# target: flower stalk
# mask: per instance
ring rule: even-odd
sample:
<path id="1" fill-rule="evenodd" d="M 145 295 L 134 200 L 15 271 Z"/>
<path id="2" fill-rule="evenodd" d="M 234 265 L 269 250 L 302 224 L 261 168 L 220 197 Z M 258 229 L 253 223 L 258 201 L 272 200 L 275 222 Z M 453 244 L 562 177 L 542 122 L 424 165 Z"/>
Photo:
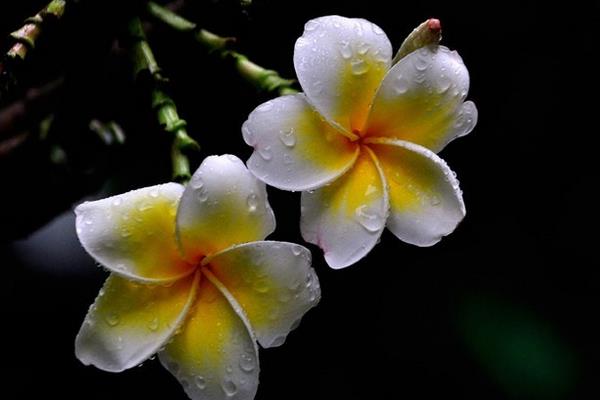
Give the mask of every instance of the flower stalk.
<path id="1" fill-rule="evenodd" d="M 231 49 L 231 46 L 237 39 L 229 37 L 222 37 L 216 34 L 203 29 L 199 28 L 197 24 L 186 19 L 165 7 L 151 1 L 147 6 L 147 10 L 150 15 L 177 31 L 191 35 L 195 41 L 201 45 L 211 53 L 224 60 L 233 64 L 235 68 L 242 78 L 254 86 L 260 91 L 275 95 L 285 95 L 299 93 L 294 87 L 295 80 L 282 78 L 277 71 L 264 68 L 248 59 L 245 55 Z"/>
<path id="2" fill-rule="evenodd" d="M 180 118 L 174 101 L 163 88 L 167 80 L 162 74 L 151 48 L 147 40 L 139 18 L 134 18 L 129 25 L 129 36 L 132 42 L 131 47 L 132 62 L 134 75 L 137 81 L 144 72 L 149 75 L 152 88 L 151 95 L 153 108 L 156 112 L 158 121 L 164 130 L 173 136 L 171 152 L 173 179 L 179 182 L 187 182 L 191 177 L 189 161 L 185 153 L 190 150 L 199 150 L 200 147 L 196 141 L 187 134 L 187 122 Z"/>
<path id="3" fill-rule="evenodd" d="M 25 24 L 19 29 L 11 33 L 11 36 L 16 42 L 7 53 L 7 57 L 15 59 L 18 58 L 22 60 L 26 59 L 28 52 L 34 49 L 37 41 L 42 32 L 44 26 L 50 19 L 59 19 L 63 16 L 66 5 L 66 0 L 52 0 L 45 8 L 32 17 L 25 20 Z"/>
<path id="4" fill-rule="evenodd" d="M 0 102 L 3 103 L 7 102 L 17 84 L 17 79 L 15 75 L 15 68 L 25 61 L 28 56 L 35 48 L 39 39 L 46 28 L 51 22 L 61 19 L 65 11 L 66 5 L 66 0 L 52 0 L 39 12 L 35 15 L 26 19 L 23 26 L 10 34 L 11 37 L 15 42 L 6 53 L 0 63 Z"/>

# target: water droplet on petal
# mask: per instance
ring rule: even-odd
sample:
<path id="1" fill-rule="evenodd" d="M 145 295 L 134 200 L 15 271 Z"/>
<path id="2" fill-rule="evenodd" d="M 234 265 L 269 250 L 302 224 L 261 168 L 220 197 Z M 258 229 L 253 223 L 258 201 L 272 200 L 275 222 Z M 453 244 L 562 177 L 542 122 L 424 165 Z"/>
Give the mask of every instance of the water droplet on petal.
<path id="1" fill-rule="evenodd" d="M 282 143 L 286 146 L 291 148 L 295 146 L 296 142 L 296 137 L 295 133 L 294 128 L 288 128 L 290 129 L 280 131 L 279 137 Z"/>
<path id="2" fill-rule="evenodd" d="M 303 247 L 299 245 L 293 244 L 291 250 L 293 255 L 298 256 L 302 254 Z"/>
<path id="3" fill-rule="evenodd" d="M 365 192 L 365 196 L 369 196 L 370 195 L 378 192 L 378 188 L 375 185 L 369 184 Z"/>
<path id="4" fill-rule="evenodd" d="M 283 336 L 279 336 L 273 339 L 271 343 L 271 346 L 276 347 L 282 345 L 285 341 L 286 337 L 282 335 Z"/>
<path id="5" fill-rule="evenodd" d="M 369 66 L 364 60 L 360 59 L 356 59 L 356 60 L 351 61 L 351 69 L 353 74 L 356 75 L 362 75 L 368 72 L 369 68 Z"/>
<path id="6" fill-rule="evenodd" d="M 256 144 L 256 139 L 252 130 L 247 126 L 248 122 L 245 122 L 242 127 L 242 135 L 244 139 L 244 140 L 248 145 L 253 146 Z"/>
<path id="7" fill-rule="evenodd" d="M 251 213 L 256 211 L 258 206 L 258 196 L 254 193 L 252 193 L 248 195 L 247 200 L 248 211 L 251 212 Z"/>
<path id="8" fill-rule="evenodd" d="M 226 395 L 230 397 L 234 396 L 237 392 L 237 386 L 232 380 L 226 379 L 221 385 L 223 390 Z"/>
<path id="9" fill-rule="evenodd" d="M 316 30 L 319 26 L 320 25 L 318 21 L 313 20 L 309 20 L 305 25 L 304 29 L 308 32 Z"/>
<path id="10" fill-rule="evenodd" d="M 436 91 L 440 94 L 445 93 L 450 87 L 452 83 L 452 82 L 447 75 L 443 74 L 441 74 L 437 84 Z"/>
<path id="11" fill-rule="evenodd" d="M 203 203 L 204 202 L 208 199 L 208 192 L 205 187 L 201 187 L 201 188 L 197 190 L 197 195 L 196 195 L 199 202 Z"/>
<path id="12" fill-rule="evenodd" d="M 364 55 L 370 50 L 370 46 L 366 43 L 365 42 L 361 42 L 358 46 L 357 49 L 357 53 L 360 55 Z"/>
<path id="13" fill-rule="evenodd" d="M 260 278 L 255 280 L 253 286 L 255 290 L 259 293 L 267 293 L 269 290 L 269 286 L 267 280 L 264 278 Z"/>
<path id="14" fill-rule="evenodd" d="M 341 41 L 340 44 L 340 53 L 343 59 L 350 59 L 352 56 L 353 52 L 350 43 L 346 41 Z"/>
<path id="15" fill-rule="evenodd" d="M 262 159 L 266 161 L 268 161 L 272 159 L 272 157 L 271 146 L 266 146 L 258 149 L 258 152 Z"/>
<path id="16" fill-rule="evenodd" d="M 403 94 L 407 92 L 409 87 L 409 83 L 406 78 L 405 78 L 401 75 L 396 76 L 396 81 L 394 85 L 394 90 L 397 95 Z"/>
<path id="17" fill-rule="evenodd" d="M 310 288 L 312 286 L 313 280 L 313 276 L 309 273 L 308 273 L 305 278 L 305 286 L 306 288 Z"/>
<path id="18" fill-rule="evenodd" d="M 199 174 L 197 174 L 193 176 L 190 182 L 190 185 L 192 188 L 197 190 L 202 188 L 204 186 L 204 182 L 202 178 Z"/>
<path id="19" fill-rule="evenodd" d="M 114 312 L 109 312 L 105 317 L 105 321 L 108 326 L 113 327 L 117 326 L 119 324 L 120 320 L 120 318 L 118 314 Z"/>
<path id="20" fill-rule="evenodd" d="M 202 376 L 199 375 L 194 378 L 194 381 L 199 390 L 204 390 L 206 387 L 206 379 Z"/>
<path id="21" fill-rule="evenodd" d="M 148 326 L 147 324 L 149 330 L 154 331 L 155 331 L 158 329 L 159 325 L 159 321 L 157 317 L 154 317 L 149 321 Z"/>
<path id="22" fill-rule="evenodd" d="M 436 195 L 432 195 L 430 198 L 430 202 L 432 206 L 436 207 L 440 205 L 441 203 L 441 202 L 440 198 Z"/>
<path id="23" fill-rule="evenodd" d="M 122 201 L 120 198 L 116 198 L 118 199 L 114 199 L 112 203 L 113 206 L 117 207 L 121 205 Z"/>
<path id="24" fill-rule="evenodd" d="M 365 205 L 361 205 L 355 209 L 355 216 L 360 225 L 368 231 L 373 233 L 379 231 L 382 227 L 385 219 L 374 210 L 369 209 L 369 207 Z"/>
<path id="25" fill-rule="evenodd" d="M 159 196 L 159 191 L 156 189 L 152 189 L 154 190 L 151 190 L 149 194 L 150 196 L 150 197 L 154 198 L 158 198 Z"/>
<path id="26" fill-rule="evenodd" d="M 430 61 L 427 55 L 428 53 L 427 51 L 423 52 L 424 51 L 419 51 L 417 56 L 414 58 L 413 65 L 417 70 L 422 72 L 423 71 L 427 70 L 430 64 Z"/>
<path id="27" fill-rule="evenodd" d="M 252 372 L 255 368 L 256 364 L 253 355 L 247 353 L 243 353 L 240 359 L 239 365 L 241 369 L 245 372 Z"/>
<path id="28" fill-rule="evenodd" d="M 287 154 L 287 153 L 283 155 L 283 163 L 286 165 L 290 165 L 294 162 L 292 158 L 289 154 Z"/>

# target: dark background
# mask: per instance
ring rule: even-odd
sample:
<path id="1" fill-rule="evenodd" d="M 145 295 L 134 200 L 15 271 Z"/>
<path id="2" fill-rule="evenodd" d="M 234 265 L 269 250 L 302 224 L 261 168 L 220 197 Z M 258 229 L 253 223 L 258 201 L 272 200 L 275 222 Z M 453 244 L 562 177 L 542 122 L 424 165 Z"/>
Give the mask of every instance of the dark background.
<path id="1" fill-rule="evenodd" d="M 598 399 L 598 313 L 600 283 L 594 248 L 597 202 L 593 139 L 598 133 L 597 99 L 600 70 L 597 58 L 598 5 L 584 7 L 574 2 L 481 2 L 471 6 L 461 2 L 319 1 L 257 1 L 243 12 L 235 1 L 195 0 L 180 9 L 185 16 L 218 33 L 240 37 L 239 48 L 253 60 L 293 78 L 293 45 L 309 18 L 331 14 L 366 18 L 382 27 L 396 48 L 415 25 L 432 16 L 442 20 L 444 44 L 460 52 L 471 74 L 471 95 L 479 110 L 479 123 L 471 134 L 451 144 L 440 154 L 459 175 L 468 213 L 456 232 L 434 247 L 422 249 L 406 245 L 387 232 L 369 256 L 344 271 L 329 270 L 317 248 L 311 247 L 324 294 L 319 307 L 310 311 L 283 347 L 261 351 L 261 383 L 256 399 L 381 399 L 453 397 L 467 399 Z M 63 75 L 66 86 L 45 113 L 56 113 L 48 138 L 41 142 L 31 139 L 0 159 L 0 268 L 0 308 L 3 351 L 2 398 L 185 399 L 179 383 L 155 360 L 121 374 L 106 373 L 80 364 L 74 356 L 73 341 L 85 314 L 107 275 L 83 252 L 76 239 L 71 210 L 86 196 L 98 197 L 169 180 L 168 140 L 158 128 L 146 97 L 132 82 L 125 53 L 114 42 L 127 18 L 135 12 L 136 2 L 87 0 L 76 3 L 18 74 L 23 88 L 35 87 Z M 171 91 L 191 133 L 202 145 L 202 153 L 192 158 L 194 169 L 206 155 L 232 153 L 246 159 L 250 153 L 240 134 L 240 125 L 255 106 L 268 99 L 239 78 L 230 66 L 166 28 L 153 24 L 149 37 L 160 65 L 171 79 Z M 271 238 L 302 243 L 299 233 L 299 194 L 269 190 L 279 226 Z M 45 4 L 45 0 L 3 3 L 0 14 L 0 43 L 3 53 L 12 43 L 7 35 Z M 87 127 L 91 118 L 118 121 L 128 135 L 125 146 L 104 146 Z M 39 119 L 28 119 L 21 130 L 34 138 Z M 61 148 L 61 163 L 49 163 L 49 153 Z"/>

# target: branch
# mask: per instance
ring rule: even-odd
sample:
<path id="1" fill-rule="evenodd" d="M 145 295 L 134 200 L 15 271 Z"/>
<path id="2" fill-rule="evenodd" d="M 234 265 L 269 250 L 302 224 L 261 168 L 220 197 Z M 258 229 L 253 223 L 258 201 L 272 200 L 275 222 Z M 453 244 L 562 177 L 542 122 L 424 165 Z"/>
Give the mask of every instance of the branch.
<path id="1" fill-rule="evenodd" d="M 298 92 L 294 87 L 296 80 L 286 79 L 282 78 L 277 71 L 267 69 L 252 62 L 244 55 L 230 49 L 231 44 L 235 42 L 235 38 L 222 37 L 206 30 L 200 28 L 194 23 L 184 18 L 172 11 L 151 1 L 147 4 L 147 10 L 152 16 L 174 29 L 192 36 L 195 41 L 199 43 L 211 53 L 216 55 L 222 59 L 233 63 L 237 71 L 244 79 L 253 85 L 259 90 L 271 94 L 275 93 L 281 95 L 294 94 Z"/>
<path id="2" fill-rule="evenodd" d="M 31 121 L 36 121 L 47 115 L 49 106 L 56 103 L 58 101 L 63 84 L 63 79 L 60 78 L 39 88 L 33 88 L 28 90 L 22 99 L 11 104 L 5 108 L 0 110 L 0 140 L 4 140 L 12 137 L 13 135 L 18 134 L 24 130 Z"/>
<path id="3" fill-rule="evenodd" d="M 19 29 L 11 33 L 11 37 L 17 42 L 9 49 L 0 65 L 0 102 L 16 85 L 16 78 L 13 69 L 13 67 L 25 61 L 29 53 L 34 50 L 41 34 L 50 21 L 59 19 L 63 16 L 66 5 L 66 0 L 52 0 L 37 14 L 25 20 L 25 24 Z"/>
<path id="4" fill-rule="evenodd" d="M 189 161 L 184 152 L 188 150 L 199 150 L 199 144 L 187 134 L 186 122 L 179 117 L 175 103 L 163 89 L 166 80 L 162 75 L 145 35 L 139 18 L 134 18 L 129 25 L 129 36 L 132 42 L 131 53 L 136 81 L 144 71 L 148 73 L 151 79 L 152 89 L 152 107 L 157 111 L 157 118 L 163 129 L 173 135 L 173 140 L 171 152 L 173 179 L 177 181 L 184 182 L 191 178 Z"/>

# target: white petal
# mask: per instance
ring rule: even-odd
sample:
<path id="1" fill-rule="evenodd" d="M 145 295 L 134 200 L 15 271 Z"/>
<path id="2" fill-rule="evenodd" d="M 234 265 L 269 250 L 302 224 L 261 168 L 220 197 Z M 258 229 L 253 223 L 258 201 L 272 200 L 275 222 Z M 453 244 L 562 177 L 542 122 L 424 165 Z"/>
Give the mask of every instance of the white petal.
<path id="1" fill-rule="evenodd" d="M 378 26 L 364 19 L 348 18 L 337 16 L 327 16 L 307 21 L 303 35 L 296 42 L 294 54 L 294 64 L 299 81 L 311 104 L 327 119 L 345 129 L 348 135 L 352 137 L 354 131 L 362 131 L 373 97 L 391 63 L 392 48 L 387 36 Z"/>
<path id="2" fill-rule="evenodd" d="M 297 326 L 303 315 L 318 303 L 320 296 L 320 285 L 315 272 L 311 267 L 311 254 L 307 249 L 297 244 L 281 242 L 253 242 L 233 247 L 203 261 L 230 292 L 243 309 L 260 344 L 265 348 L 283 344 L 288 333 Z"/>
<path id="3" fill-rule="evenodd" d="M 476 108 L 472 102 L 463 103 L 469 90 L 469 74 L 460 56 L 442 46 L 429 46 L 417 50 L 405 57 L 389 71 L 375 97 L 366 129 L 368 136 L 381 137 L 390 137 L 415 143 L 437 152 L 453 139 L 466 134 L 472 130 L 477 120 Z"/>
<path id="4" fill-rule="evenodd" d="M 204 256 L 224 249 L 236 244 L 264 239 L 276 227 L 273 212 L 268 202 L 265 185 L 254 177 L 237 157 L 229 155 L 207 157 L 193 175 L 182 196 L 177 214 L 177 231 L 181 246 L 187 259 L 196 263 Z"/>
<path id="5" fill-rule="evenodd" d="M 384 228 L 388 212 L 388 198 L 385 180 L 375 157 L 368 148 L 363 147 L 360 156 L 352 169 L 339 179 L 330 185 L 312 192 L 302 192 L 302 209 L 301 230 L 303 239 L 322 248 L 325 253 L 325 258 L 329 266 L 336 269 L 348 266 L 363 258 L 376 244 Z"/>
<path id="6" fill-rule="evenodd" d="M 182 323 L 194 300 L 197 286 L 197 277 L 191 276 L 180 280 L 169 286 L 157 286 L 137 284 L 112 274 L 107 280 L 95 302 L 91 307 L 76 338 L 75 350 L 77 358 L 86 365 L 93 365 L 103 370 L 117 372 L 136 366 L 153 355 L 167 342 Z"/>
<path id="7" fill-rule="evenodd" d="M 419 145 L 394 139 L 374 139 L 378 144 L 372 142 L 369 145 L 377 155 L 389 185 L 390 213 L 387 226 L 396 236 L 405 242 L 419 246 L 431 246 L 453 231 L 466 214 L 459 183 L 454 174 L 443 160 L 431 151 Z"/>
<path id="8" fill-rule="evenodd" d="M 175 235 L 175 215 L 183 187 L 175 182 L 144 188 L 100 200 L 83 203 L 75 209 L 77 234 L 82 245 L 98 262 L 113 272 L 129 279 L 152 283 L 173 281 L 192 272 L 193 268 L 183 260 L 179 252 Z"/>
<path id="9" fill-rule="evenodd" d="M 304 93 L 291 96 L 283 96 L 260 105 L 250 114 L 242 129 L 245 141 L 256 149 L 248 161 L 248 167 L 253 174 L 266 183 L 281 189 L 302 191 L 319 187 L 340 176 L 352 166 L 358 154 L 358 146 L 351 142 L 328 123 L 308 104 Z"/>
<path id="10" fill-rule="evenodd" d="M 199 290 L 199 295 L 196 306 L 182 329 L 159 355 L 161 363 L 178 379 L 188 396 L 193 400 L 252 400 L 256 393 L 258 385 L 259 367 L 258 350 L 253 336 L 244 317 L 233 309 L 239 305 L 230 303 L 231 297 L 217 281 L 217 288 L 207 276 L 203 275 Z"/>

